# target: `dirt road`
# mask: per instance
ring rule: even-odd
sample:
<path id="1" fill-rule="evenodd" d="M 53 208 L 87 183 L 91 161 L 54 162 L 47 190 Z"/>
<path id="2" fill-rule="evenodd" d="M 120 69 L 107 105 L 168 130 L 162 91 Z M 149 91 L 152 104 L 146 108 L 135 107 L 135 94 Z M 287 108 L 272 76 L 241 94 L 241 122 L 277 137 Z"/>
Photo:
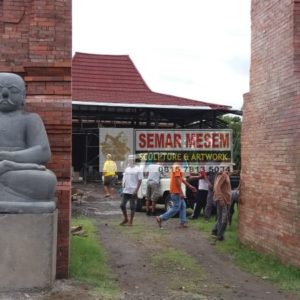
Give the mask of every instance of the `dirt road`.
<path id="1" fill-rule="evenodd" d="M 104 198 L 101 188 L 96 184 L 77 186 L 85 192 L 84 202 L 73 205 L 73 214 L 87 216 L 95 220 L 100 239 L 107 252 L 110 266 L 114 274 L 114 278 L 122 292 L 120 299 L 129 300 L 144 300 L 151 299 L 156 300 L 185 299 L 222 299 L 227 300 L 242 299 L 246 300 L 259 299 L 281 300 L 286 299 L 298 299 L 291 295 L 287 295 L 262 279 L 251 275 L 240 270 L 234 265 L 229 256 L 218 253 L 207 237 L 202 233 L 190 227 L 186 229 L 178 228 L 178 219 L 174 218 L 163 224 L 163 229 L 159 229 L 154 217 L 149 217 L 144 213 L 136 213 L 133 227 L 118 225 L 122 218 L 119 207 L 120 199 L 118 194 L 112 199 Z M 14 294 L 14 298 L 9 298 L 8 293 L 4 299 L 64 299 L 102 299 L 90 294 L 88 286 L 68 281 L 58 281 L 52 291 L 42 294 L 27 293 L 25 298 L 24 293 Z M 180 258 L 177 262 L 176 257 Z"/>
<path id="2" fill-rule="evenodd" d="M 78 209 L 77 213 L 88 215 L 96 220 L 99 236 L 109 256 L 109 261 L 123 292 L 123 299 L 232 299 L 294 299 L 293 297 L 285 294 L 262 279 L 250 275 L 239 270 L 226 255 L 218 253 L 215 248 L 204 235 L 200 232 L 191 228 L 185 229 L 178 228 L 178 219 L 174 218 L 163 224 L 163 229 L 159 229 L 154 217 L 147 217 L 145 213 L 136 213 L 133 227 L 126 226 L 122 227 L 117 224 L 123 219 L 119 207 L 120 200 L 118 196 L 108 200 L 104 198 L 99 187 L 91 185 L 90 187 L 81 187 L 89 193 L 84 204 Z M 178 254 L 190 258 L 193 264 L 192 268 L 186 268 L 171 261 L 165 255 L 173 251 L 179 251 Z"/>

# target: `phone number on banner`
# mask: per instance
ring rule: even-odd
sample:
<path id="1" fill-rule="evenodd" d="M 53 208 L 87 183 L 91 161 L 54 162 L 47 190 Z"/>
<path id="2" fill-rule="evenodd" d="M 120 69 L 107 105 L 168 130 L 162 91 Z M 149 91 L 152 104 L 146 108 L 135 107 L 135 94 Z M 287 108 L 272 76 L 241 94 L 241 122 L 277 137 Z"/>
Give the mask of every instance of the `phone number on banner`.
<path id="1" fill-rule="evenodd" d="M 196 165 L 185 165 L 181 166 L 181 168 L 184 173 L 198 173 L 202 171 L 216 173 L 220 171 L 225 171 L 232 172 L 233 170 L 233 166 L 231 165 L 204 165 L 200 166 Z M 172 171 L 173 170 L 173 166 L 171 165 L 165 165 L 161 167 L 160 167 L 159 171 L 162 173 L 168 173 Z"/>

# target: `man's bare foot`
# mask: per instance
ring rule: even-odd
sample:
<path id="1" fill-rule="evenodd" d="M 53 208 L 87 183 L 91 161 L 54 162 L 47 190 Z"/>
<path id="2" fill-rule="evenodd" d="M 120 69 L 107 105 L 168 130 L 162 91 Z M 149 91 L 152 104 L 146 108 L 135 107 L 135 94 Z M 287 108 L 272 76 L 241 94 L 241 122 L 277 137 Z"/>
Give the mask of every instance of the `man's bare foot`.
<path id="1" fill-rule="evenodd" d="M 160 229 L 162 226 L 162 222 L 160 218 L 160 217 L 157 216 L 156 219 L 157 222 Z"/>
<path id="2" fill-rule="evenodd" d="M 179 228 L 188 228 L 188 225 L 184 223 L 181 223 L 179 226 Z"/>
<path id="3" fill-rule="evenodd" d="M 128 220 L 126 219 L 124 219 L 119 225 L 123 226 L 124 225 L 128 223 Z"/>

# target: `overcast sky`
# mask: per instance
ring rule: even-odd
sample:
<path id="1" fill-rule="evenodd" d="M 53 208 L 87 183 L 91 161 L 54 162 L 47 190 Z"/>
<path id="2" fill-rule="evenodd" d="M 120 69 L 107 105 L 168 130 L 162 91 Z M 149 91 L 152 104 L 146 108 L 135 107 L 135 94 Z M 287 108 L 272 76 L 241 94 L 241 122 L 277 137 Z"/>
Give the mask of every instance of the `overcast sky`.
<path id="1" fill-rule="evenodd" d="M 129 56 L 152 91 L 198 100 L 228 105 L 236 109 L 241 109 L 243 102 L 243 94 L 249 91 L 250 41 L 250 0 L 83 0 L 73 0 L 73 53 L 80 52 L 99 54 L 125 54 Z"/>

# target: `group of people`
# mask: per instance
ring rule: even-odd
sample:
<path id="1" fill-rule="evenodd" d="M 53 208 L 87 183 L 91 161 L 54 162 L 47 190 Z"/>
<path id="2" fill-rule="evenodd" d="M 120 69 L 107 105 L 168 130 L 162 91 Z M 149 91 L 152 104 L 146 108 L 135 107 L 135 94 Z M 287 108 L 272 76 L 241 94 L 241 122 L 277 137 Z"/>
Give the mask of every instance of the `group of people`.
<path id="1" fill-rule="evenodd" d="M 230 207 L 232 194 L 229 174 L 223 171 L 219 172 L 215 175 L 214 181 L 208 178 L 206 173 L 202 171 L 196 176 L 191 176 L 190 179 L 198 179 L 198 189 L 197 189 L 183 178 L 183 174 L 179 165 L 175 164 L 172 168 L 170 186 L 170 194 L 173 205 L 170 209 L 156 218 L 159 227 L 162 227 L 162 222 L 167 220 L 179 212 L 180 227 L 186 227 L 186 202 L 185 204 L 181 183 L 185 184 L 187 188 L 197 195 L 192 216 L 190 217 L 193 219 L 198 219 L 201 209 L 204 210 L 206 218 L 210 216 L 212 205 L 212 201 L 214 201 L 217 209 L 217 221 L 211 233 L 220 241 L 224 240 L 224 235 L 229 218 L 229 209 Z"/>
<path id="2" fill-rule="evenodd" d="M 212 232 L 216 239 L 222 241 L 224 237 L 225 230 L 228 222 L 231 222 L 230 213 L 230 209 L 232 202 L 232 195 L 236 196 L 237 191 L 232 192 L 231 187 L 229 174 L 224 171 L 219 172 L 213 176 L 207 175 L 206 171 L 202 171 L 197 175 L 190 176 L 188 182 L 184 177 L 180 164 L 176 163 L 171 167 L 170 180 L 170 194 L 172 205 L 166 212 L 155 217 L 159 227 L 162 227 L 163 222 L 178 214 L 180 222 L 178 227 L 183 228 L 187 227 L 187 222 L 186 205 L 184 193 L 182 189 L 182 183 L 195 195 L 195 203 L 191 219 L 197 219 L 203 209 L 205 220 L 210 218 L 213 206 L 216 206 L 217 216 L 217 220 Z M 135 165 L 135 159 L 133 155 L 129 155 L 128 160 L 128 165 L 123 174 L 123 186 L 122 199 L 120 207 L 124 218 L 120 224 L 132 226 L 135 212 L 135 202 L 143 177 L 143 172 L 139 166 Z M 159 196 L 159 185 L 161 174 L 161 166 L 158 162 L 149 165 L 145 172 L 147 178 L 146 211 L 147 215 L 155 215 L 156 203 Z M 116 172 L 114 163 L 111 159 L 111 155 L 107 155 L 107 159 L 104 165 L 104 188 L 106 192 L 106 196 L 111 194 L 111 184 Z M 198 181 L 197 188 L 189 182 L 196 180 Z M 128 216 L 126 206 L 129 201 L 130 213 Z"/>
<path id="3" fill-rule="evenodd" d="M 51 154 L 48 140 L 44 126 L 39 116 L 32 113 L 26 113 L 22 111 L 25 101 L 25 84 L 22 78 L 17 75 L 8 73 L 0 73 L 0 108 L 2 132 L 0 140 L 1 144 L 0 151 L 0 189 L 5 195 L 6 203 L 2 203 L 2 209 L 10 212 L 22 209 L 24 212 L 29 205 L 36 212 L 52 211 L 55 207 L 54 197 L 56 182 L 56 177 L 52 172 L 46 169 L 45 164 L 49 159 Z M 208 180 L 205 171 L 194 177 L 198 180 L 198 190 L 184 179 L 182 171 L 178 163 L 171 168 L 170 185 L 170 196 L 173 204 L 170 209 L 155 218 L 160 228 L 164 222 L 179 212 L 180 227 L 186 227 L 186 205 L 182 188 L 182 183 L 196 195 L 196 203 L 192 217 L 197 219 L 202 208 L 207 207 L 208 202 L 212 199 L 216 202 L 217 210 L 217 222 L 213 232 L 219 240 L 223 240 L 229 214 L 228 212 L 231 201 L 231 189 L 229 176 L 225 171 L 217 174 L 213 184 Z M 135 158 L 132 154 L 128 159 L 128 165 L 124 172 L 121 208 L 124 218 L 120 225 L 132 225 L 135 211 L 135 200 L 143 178 L 143 173 L 140 167 L 135 164 Z M 153 164 L 148 167 L 147 198 L 146 209 L 148 214 L 154 214 L 156 201 L 159 194 L 160 164 Z M 105 163 L 103 168 L 105 197 L 110 197 L 114 191 L 114 183 L 117 173 L 117 167 L 110 154 L 107 154 Z M 22 133 L 12 139 L 11 130 Z M 127 214 L 126 205 L 129 200 L 130 206 L 130 215 Z M 28 205 L 23 205 L 26 200 Z"/>

